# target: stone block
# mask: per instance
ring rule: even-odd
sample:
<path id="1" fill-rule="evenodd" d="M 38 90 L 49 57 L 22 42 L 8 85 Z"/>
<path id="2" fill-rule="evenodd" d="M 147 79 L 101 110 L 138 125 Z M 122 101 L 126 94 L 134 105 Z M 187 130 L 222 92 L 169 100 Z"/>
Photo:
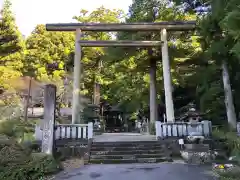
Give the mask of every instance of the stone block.
<path id="1" fill-rule="evenodd" d="M 212 162 L 213 158 L 212 153 L 210 152 L 193 152 L 185 151 L 181 151 L 181 155 L 184 160 L 188 163 L 193 164 L 207 164 Z"/>

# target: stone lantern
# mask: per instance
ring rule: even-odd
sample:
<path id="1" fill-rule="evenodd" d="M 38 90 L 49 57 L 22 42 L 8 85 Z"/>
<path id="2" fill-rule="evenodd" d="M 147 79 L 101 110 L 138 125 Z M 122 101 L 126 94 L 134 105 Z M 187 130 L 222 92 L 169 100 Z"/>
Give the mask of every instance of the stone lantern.
<path id="1" fill-rule="evenodd" d="M 188 134 L 187 139 L 192 142 L 200 141 L 200 142 L 204 140 L 204 135 L 202 133 L 204 127 L 200 124 L 199 123 L 201 120 L 203 114 L 202 114 L 195 109 L 194 107 L 190 107 L 187 113 L 185 114 L 184 119 L 185 122 L 188 122 L 187 126 L 188 132 Z"/>
<path id="2" fill-rule="evenodd" d="M 186 113 L 185 113 L 183 117 L 181 117 L 181 120 L 187 122 L 188 122 L 192 124 L 197 123 L 201 121 L 202 117 L 203 114 L 196 110 L 195 107 L 190 107 Z"/>

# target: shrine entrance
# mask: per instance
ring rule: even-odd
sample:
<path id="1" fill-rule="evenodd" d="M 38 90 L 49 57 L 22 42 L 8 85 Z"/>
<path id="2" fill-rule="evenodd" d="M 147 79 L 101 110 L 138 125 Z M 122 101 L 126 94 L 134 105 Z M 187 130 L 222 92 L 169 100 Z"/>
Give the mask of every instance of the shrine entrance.
<path id="1" fill-rule="evenodd" d="M 124 121 L 122 112 L 118 109 L 116 109 L 112 108 L 114 109 L 105 110 L 103 113 L 103 118 L 105 126 L 105 128 L 104 126 L 105 132 L 126 132 L 126 129 L 124 127 L 125 122 Z"/>
<path id="2" fill-rule="evenodd" d="M 130 143 L 132 148 L 130 152 L 135 148 L 134 155 L 140 150 L 134 147 L 137 147 L 142 151 L 146 151 L 147 156 L 149 153 L 149 149 L 157 146 L 158 150 L 162 146 L 161 141 L 157 141 L 160 138 L 176 137 L 175 138 L 191 136 L 193 132 L 197 132 L 199 136 L 204 136 L 209 137 L 211 134 L 211 122 L 207 121 L 193 123 L 175 122 L 174 110 L 172 94 L 172 84 L 168 50 L 167 31 L 183 31 L 194 30 L 196 25 L 196 21 L 180 22 L 139 23 L 128 23 L 112 24 L 90 23 L 62 24 L 47 24 L 45 28 L 49 31 L 75 31 L 76 33 L 75 47 L 73 89 L 72 124 L 55 124 L 55 113 L 56 88 L 51 85 L 47 87 L 46 91 L 44 107 L 46 110 L 44 117 L 42 148 L 42 152 L 51 154 L 55 143 L 59 142 L 60 145 L 66 145 L 66 141 L 75 144 L 77 140 L 82 144 L 85 140 L 86 150 L 87 152 L 91 147 L 93 152 L 100 154 L 104 152 L 98 148 L 109 148 L 108 145 L 112 145 L 112 141 L 116 142 L 116 138 L 110 138 L 114 135 L 121 141 L 132 140 L 132 134 L 130 133 L 125 134 L 114 133 L 110 136 L 105 133 L 94 137 L 94 128 L 92 122 L 86 123 L 80 116 L 80 110 L 83 109 L 80 97 L 80 84 L 82 75 L 81 70 L 81 64 L 82 52 L 81 47 L 139 47 L 150 48 L 154 47 L 161 48 L 162 52 L 162 59 L 164 86 L 166 114 L 166 121 L 160 122 L 157 116 L 156 83 L 154 78 L 150 78 L 150 111 L 150 123 L 155 123 L 155 135 L 143 135 L 139 133 L 134 133 L 134 142 Z M 122 41 L 118 40 L 114 41 L 85 41 L 80 39 L 84 31 L 93 31 L 98 32 L 105 31 L 109 32 L 114 31 L 153 31 L 157 32 L 161 31 L 161 41 Z M 125 147 L 126 143 L 122 142 L 117 145 L 121 149 L 124 144 Z M 133 161 L 136 162 L 145 162 L 145 160 L 141 158 Z M 103 142 L 91 143 L 99 137 L 99 141 L 103 140 Z M 159 152 L 155 152 L 150 158 L 157 156 Z M 154 162 L 159 162 L 163 159 L 155 158 Z M 115 119 L 115 123 L 120 118 L 112 115 Z M 54 97 L 48 92 L 55 91 Z M 121 127 L 123 121 L 119 122 L 118 126 Z M 109 138 L 109 142 L 105 144 L 106 138 Z M 155 72 L 150 71 L 150 76 L 155 73 Z M 146 129 L 150 129 L 149 122 Z M 127 147 L 129 150 L 129 143 L 127 143 Z M 130 162 L 128 158 L 126 162 Z M 139 146 L 140 142 L 141 141 L 141 147 Z M 92 161 L 95 159 L 92 156 Z M 94 151 L 97 149 L 100 151 Z M 73 146 L 72 144 L 68 146 Z M 116 149 L 116 147 L 111 148 Z"/>
<path id="3" fill-rule="evenodd" d="M 46 31 L 75 31 L 76 33 L 75 47 L 74 66 L 74 76 L 73 91 L 72 124 L 74 124 L 77 122 L 83 123 L 80 117 L 81 102 L 79 98 L 80 94 L 79 93 L 81 77 L 81 57 L 82 59 L 81 48 L 84 47 L 143 47 L 148 48 L 157 47 L 161 47 L 162 53 L 163 74 L 164 80 L 165 99 L 166 105 L 166 118 L 168 122 L 175 122 L 174 109 L 172 95 L 172 84 L 169 60 L 168 49 L 167 31 L 190 31 L 195 29 L 196 23 L 195 21 L 174 21 L 172 22 L 143 23 L 111 23 L 107 24 L 101 23 L 86 23 L 46 24 Z M 153 31 L 157 32 L 161 31 L 161 41 L 122 41 L 118 40 L 114 41 L 89 41 L 81 40 L 81 36 L 85 31 L 105 32 L 128 31 Z M 150 86 L 150 122 L 153 123 L 158 119 L 157 114 L 156 85 L 153 79 L 149 78 L 151 79 Z M 155 71 L 150 73 L 156 73 Z"/>

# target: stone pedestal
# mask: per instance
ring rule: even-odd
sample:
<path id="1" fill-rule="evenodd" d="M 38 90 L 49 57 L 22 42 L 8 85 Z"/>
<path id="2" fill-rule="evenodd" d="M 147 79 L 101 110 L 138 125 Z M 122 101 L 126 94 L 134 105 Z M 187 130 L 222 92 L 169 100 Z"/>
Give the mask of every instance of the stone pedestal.
<path id="1" fill-rule="evenodd" d="M 184 160 L 188 163 L 195 164 L 204 164 L 209 163 L 213 160 L 213 156 L 210 150 L 209 145 L 210 144 L 185 144 L 184 146 L 184 150 L 181 151 L 181 155 Z"/>

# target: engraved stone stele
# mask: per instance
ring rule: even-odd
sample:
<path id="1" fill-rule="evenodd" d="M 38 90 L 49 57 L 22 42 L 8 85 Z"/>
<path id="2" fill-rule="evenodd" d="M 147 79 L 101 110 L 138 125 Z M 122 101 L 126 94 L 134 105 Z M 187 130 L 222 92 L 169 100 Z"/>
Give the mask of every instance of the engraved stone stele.
<path id="1" fill-rule="evenodd" d="M 55 118 L 56 100 L 56 86 L 51 84 L 49 84 L 45 86 L 44 93 L 44 119 L 42 123 L 43 130 L 42 137 L 42 152 L 50 155 L 53 153 L 54 137 L 54 130 Z"/>

